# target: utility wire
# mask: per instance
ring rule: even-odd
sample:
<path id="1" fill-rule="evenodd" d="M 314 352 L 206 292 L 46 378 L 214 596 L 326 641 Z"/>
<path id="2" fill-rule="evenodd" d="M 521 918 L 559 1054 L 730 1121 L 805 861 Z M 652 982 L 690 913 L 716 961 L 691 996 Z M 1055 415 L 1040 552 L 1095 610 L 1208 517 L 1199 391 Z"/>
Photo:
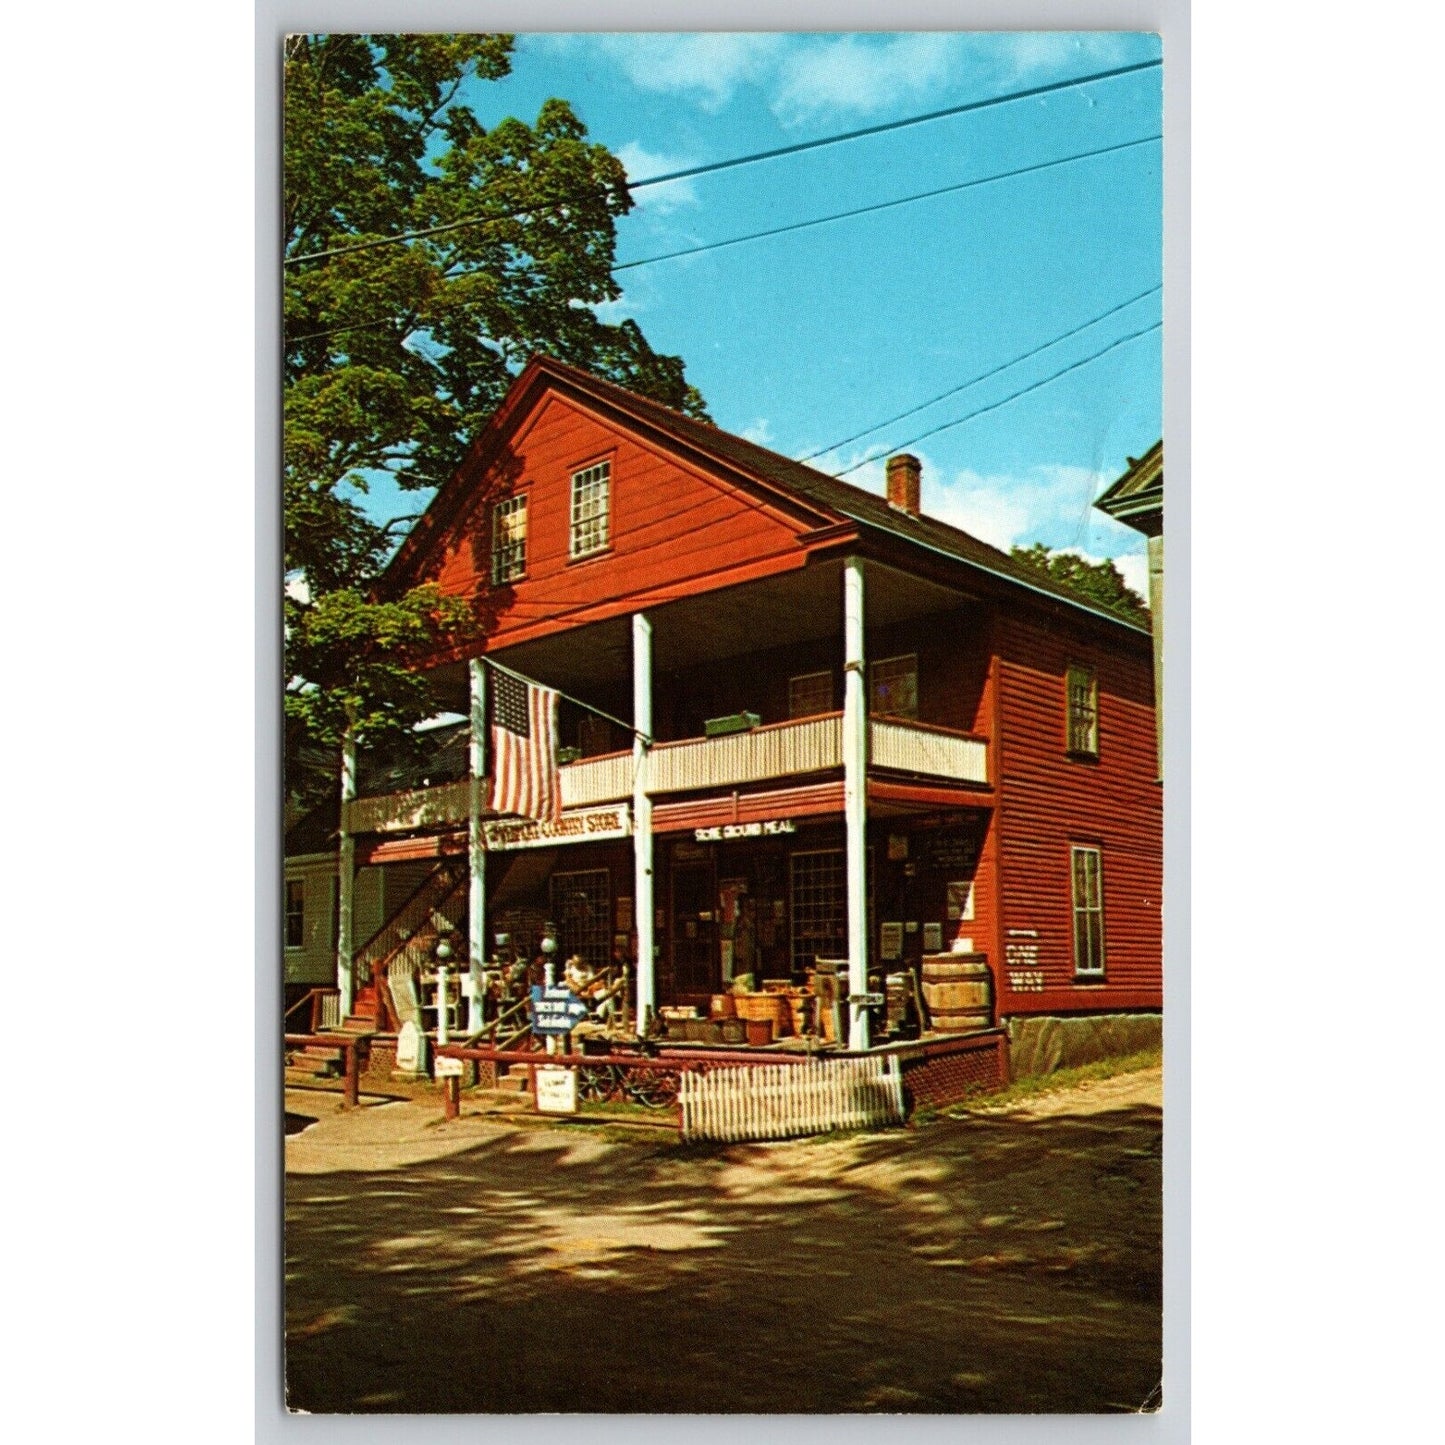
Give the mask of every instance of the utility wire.
<path id="1" fill-rule="evenodd" d="M 681 257 L 694 255 L 819 226 L 916 202 L 1145 145 L 1162 139 L 1160 133 L 1135 140 L 1009 170 L 955 184 L 836 213 L 658 255 L 615 264 L 610 268 L 614 273 Z M 391 325 L 400 317 L 315 331 L 286 339 L 295 343 L 358 331 L 378 329 Z"/>
<path id="2" fill-rule="evenodd" d="M 1054 82 L 825 137 L 626 182 L 629 192 L 660 184 L 711 173 L 812 150 L 1092 83 L 1160 67 L 1163 61 L 1157 59 Z M 512 218 L 539 210 L 561 207 L 570 203 L 563 201 L 530 206 L 506 212 L 484 214 L 346 246 L 320 250 L 282 259 L 287 266 L 418 239 L 489 221 Z"/>
<path id="3" fill-rule="evenodd" d="M 907 447 L 941 432 L 963 424 L 1002 407 L 1029 394 L 1094 361 L 1123 345 L 1161 328 L 1162 320 L 1117 339 L 1099 351 L 1077 361 L 1046 377 L 999 400 L 956 419 L 932 428 L 867 457 L 832 475 L 838 479 L 900 448 Z"/>
<path id="4" fill-rule="evenodd" d="M 615 265 L 611 269 L 616 272 L 672 259 L 704 253 L 755 240 L 781 235 L 976 187 L 1086 159 L 1132 148 L 1162 139 L 1159 134 L 1140 139 L 1031 165 L 891 200 L 787 225 Z"/>
<path id="5" fill-rule="evenodd" d="M 962 383 L 848 437 L 823 447 L 796 459 L 805 463 L 840 448 L 933 405 L 996 375 L 1088 329 L 1114 314 L 1162 289 L 1161 284 L 1157 284 L 1115 305 L 1084 322 L 1024 352 L 1008 361 L 998 364 Z"/>

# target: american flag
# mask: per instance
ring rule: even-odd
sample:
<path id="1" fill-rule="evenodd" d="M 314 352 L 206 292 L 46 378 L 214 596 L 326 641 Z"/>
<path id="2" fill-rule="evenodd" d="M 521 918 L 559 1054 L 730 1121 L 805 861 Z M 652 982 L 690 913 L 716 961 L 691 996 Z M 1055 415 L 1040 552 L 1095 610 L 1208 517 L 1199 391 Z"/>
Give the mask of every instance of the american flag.
<path id="1" fill-rule="evenodd" d="M 561 820 L 561 794 L 557 760 L 557 692 L 492 669 L 492 754 L 490 806 L 493 812 L 523 816 L 555 823 Z"/>

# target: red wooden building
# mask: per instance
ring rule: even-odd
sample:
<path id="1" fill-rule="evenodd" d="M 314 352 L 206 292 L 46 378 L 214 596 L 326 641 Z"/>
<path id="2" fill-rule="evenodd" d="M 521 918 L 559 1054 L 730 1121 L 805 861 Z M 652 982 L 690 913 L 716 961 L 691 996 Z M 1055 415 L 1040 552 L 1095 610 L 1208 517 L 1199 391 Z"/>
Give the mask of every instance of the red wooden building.
<path id="1" fill-rule="evenodd" d="M 475 650 L 634 725 L 637 738 L 566 702 L 561 709 L 564 820 L 558 828 L 479 815 L 461 724 L 450 773 L 350 802 L 346 816 L 357 868 L 435 862 L 478 962 L 491 934 L 557 923 L 563 949 L 603 961 L 623 947 L 636 959 L 643 1003 L 702 1002 L 738 973 L 795 978 L 818 957 L 848 959 L 855 993 L 875 974 L 964 943 L 989 961 L 999 1020 L 1155 1014 L 1161 1009 L 1162 849 L 1150 634 L 922 511 L 917 460 L 892 458 L 884 499 L 553 360 L 534 359 L 395 557 L 386 582 L 399 590 L 426 580 L 473 601 L 487 637 Z M 476 717 L 487 672 L 462 651 L 428 660 L 456 712 Z M 854 1009 L 852 1042 L 866 1042 L 866 1016 Z M 342 938 L 345 958 L 365 941 Z"/>

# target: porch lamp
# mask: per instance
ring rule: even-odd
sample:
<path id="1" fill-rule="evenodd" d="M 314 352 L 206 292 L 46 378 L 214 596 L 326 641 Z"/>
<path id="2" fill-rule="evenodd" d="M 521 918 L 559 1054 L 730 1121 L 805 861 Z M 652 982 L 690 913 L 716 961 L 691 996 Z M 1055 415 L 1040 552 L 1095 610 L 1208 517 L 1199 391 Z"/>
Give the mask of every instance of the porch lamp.
<path id="1" fill-rule="evenodd" d="M 543 936 L 539 942 L 544 961 L 544 984 L 550 990 L 554 985 L 555 955 L 558 947 L 555 924 L 549 923 L 544 926 Z"/>
<path id="2" fill-rule="evenodd" d="M 434 956 L 437 966 L 438 1011 L 437 1033 L 438 1045 L 444 1045 L 449 1042 L 449 962 L 453 956 L 453 949 L 448 931 L 441 931 L 434 949 Z"/>

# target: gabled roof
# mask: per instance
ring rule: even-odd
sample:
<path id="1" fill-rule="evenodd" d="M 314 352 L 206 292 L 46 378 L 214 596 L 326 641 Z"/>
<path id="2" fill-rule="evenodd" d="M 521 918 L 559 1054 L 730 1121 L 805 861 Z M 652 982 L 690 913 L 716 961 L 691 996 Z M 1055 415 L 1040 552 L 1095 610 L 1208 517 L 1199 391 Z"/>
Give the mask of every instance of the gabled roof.
<path id="1" fill-rule="evenodd" d="M 1107 488 L 1093 504 L 1119 521 L 1147 535 L 1160 535 L 1163 527 L 1163 501 L 1164 483 L 1162 441 L 1156 442 L 1140 459 L 1129 458 L 1129 469 Z"/>
<path id="2" fill-rule="evenodd" d="M 1148 631 L 958 528 L 926 515 L 914 516 L 890 505 L 883 497 L 794 460 L 551 357 L 535 356 L 528 364 L 452 479 L 442 488 L 388 567 L 388 576 L 400 583 L 426 550 L 430 541 L 464 503 L 468 481 L 508 430 L 530 410 L 528 399 L 546 389 L 587 399 L 621 413 L 661 437 L 726 468 L 731 476 L 756 484 L 819 515 L 823 525 L 856 524 L 881 537 L 902 542 L 960 562 L 1138 632 Z"/>

